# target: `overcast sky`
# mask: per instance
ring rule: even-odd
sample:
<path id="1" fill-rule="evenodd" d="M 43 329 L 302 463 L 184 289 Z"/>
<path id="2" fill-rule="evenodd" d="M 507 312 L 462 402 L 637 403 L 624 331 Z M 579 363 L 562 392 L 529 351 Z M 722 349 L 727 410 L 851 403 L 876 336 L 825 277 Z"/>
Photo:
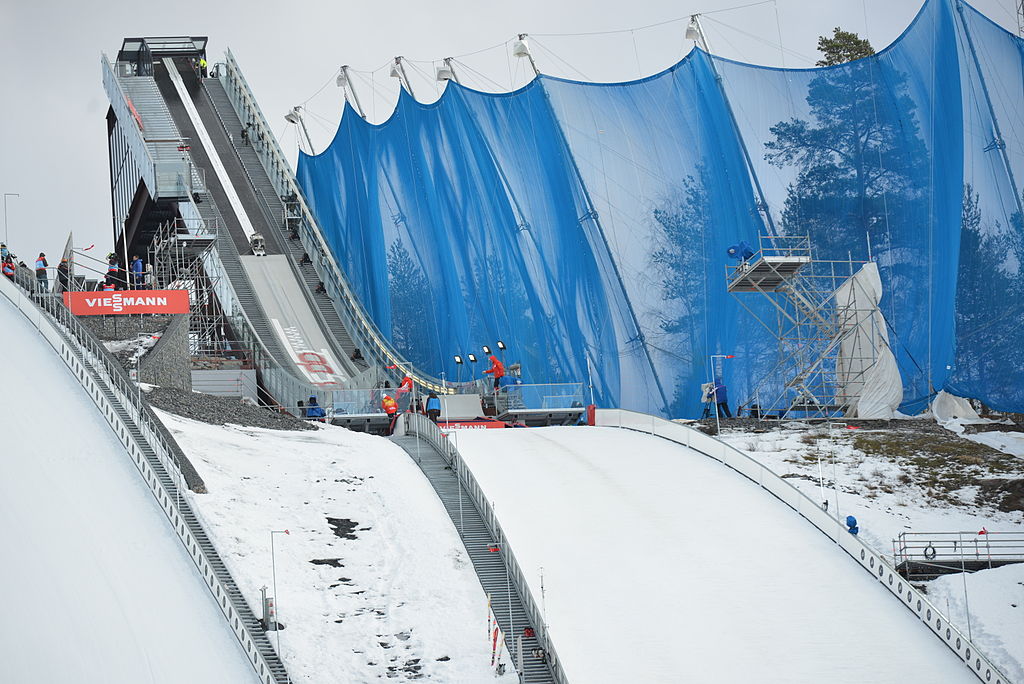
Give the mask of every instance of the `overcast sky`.
<path id="1" fill-rule="evenodd" d="M 899 36 L 919 8 L 918 0 L 780 0 L 728 11 L 715 11 L 748 3 L 743 0 L 528 0 L 502 2 L 322 1 L 318 0 L 203 2 L 0 0 L 0 193 L 21 193 L 8 199 L 9 246 L 27 261 L 41 251 L 57 257 L 71 229 L 78 247 L 96 243 L 98 252 L 108 252 L 113 238 L 104 116 L 109 105 L 101 84 L 100 53 L 114 57 L 124 37 L 154 35 L 208 35 L 210 62 L 218 61 L 230 46 L 294 166 L 297 133 L 282 117 L 291 106 L 304 103 L 315 150 L 321 151 L 334 135 L 343 99 L 333 80 L 341 63 L 360 71 L 355 84 L 372 121 L 387 119 L 397 94 L 397 83 L 383 66 L 396 54 L 418 61 L 408 68 L 418 100 L 433 101 L 437 96 L 431 61 L 454 55 L 463 84 L 485 90 L 506 90 L 528 81 L 527 65 L 510 57 L 510 41 L 518 31 L 533 34 L 533 51 L 542 72 L 573 78 L 603 81 L 626 80 L 658 71 L 679 60 L 692 44 L 684 39 L 685 20 L 637 31 L 587 36 L 560 35 L 632 29 L 706 11 L 704 24 L 713 52 L 734 59 L 773 66 L 804 67 L 813 65 L 817 37 L 837 26 L 866 35 L 878 50 Z M 972 4 L 1004 27 L 1016 30 L 1014 0 L 975 0 Z"/>

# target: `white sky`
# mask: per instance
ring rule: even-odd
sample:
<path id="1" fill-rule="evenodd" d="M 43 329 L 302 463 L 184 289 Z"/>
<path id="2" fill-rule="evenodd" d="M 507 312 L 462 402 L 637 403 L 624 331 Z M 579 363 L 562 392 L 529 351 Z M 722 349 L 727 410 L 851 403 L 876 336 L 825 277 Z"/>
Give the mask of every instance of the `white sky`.
<path id="1" fill-rule="evenodd" d="M 229 45 L 294 165 L 297 134 L 282 118 L 291 106 L 307 102 L 307 121 L 316 151 L 322 150 L 333 136 L 343 100 L 333 80 L 341 63 L 369 73 L 397 55 L 426 62 L 408 67 L 418 99 L 430 101 L 437 97 L 433 82 L 415 72 L 432 73 L 431 60 L 466 54 L 503 43 L 519 32 L 534 34 L 533 51 L 543 73 L 595 80 L 623 80 L 653 73 L 679 60 L 691 44 L 683 39 L 686 21 L 629 33 L 580 37 L 542 35 L 628 29 L 744 4 L 744 0 L 635 0 L 627 3 L 604 0 L 527 0 L 499 3 L 459 0 L 447 3 L 402 0 L 357 3 L 333 0 L 164 2 L 147 0 L 0 0 L 0 193 L 21 193 L 8 199 L 9 246 L 22 258 L 34 257 L 41 250 L 56 258 L 71 229 L 78 247 L 96 243 L 98 253 L 110 249 L 112 229 L 104 116 L 108 105 L 101 83 L 100 53 L 113 57 L 127 35 L 208 35 L 210 62 L 217 61 Z M 709 15 L 704 23 L 713 52 L 733 59 L 776 66 L 805 67 L 813 64 L 817 37 L 838 26 L 866 35 L 879 50 L 900 34 L 920 7 L 918 0 L 781 0 Z M 493 91 L 523 84 L 528 76 L 524 62 L 511 59 L 508 44 L 459 60 L 484 76 L 459 68 L 464 85 Z M 383 68 L 355 83 L 372 121 L 385 119 L 397 94 L 397 84 Z M 974 0 L 973 5 L 1006 28 L 1016 29 L 1014 0 Z M 371 96 L 370 79 L 378 94 Z"/>

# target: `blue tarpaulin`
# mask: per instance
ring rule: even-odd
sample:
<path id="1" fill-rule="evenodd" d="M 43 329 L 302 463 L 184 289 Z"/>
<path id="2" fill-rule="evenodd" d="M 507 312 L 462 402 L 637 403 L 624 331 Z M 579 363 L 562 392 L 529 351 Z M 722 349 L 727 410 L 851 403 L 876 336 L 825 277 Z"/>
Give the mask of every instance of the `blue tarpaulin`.
<path id="1" fill-rule="evenodd" d="M 590 364 L 597 402 L 674 417 L 700 414 L 700 384 L 711 379 L 710 354 L 735 355 L 720 370 L 740 403 L 777 360 L 776 341 L 726 291 L 727 248 L 743 240 L 754 245 L 760 232 L 811 236 L 816 258 L 877 260 L 885 291 L 881 305 L 904 385 L 905 411 L 918 411 L 938 389 L 981 399 L 996 409 L 1024 411 L 1024 368 L 1019 337 L 1024 318 L 1024 220 L 1020 183 L 1024 175 L 1024 43 L 961 2 L 929 0 L 902 36 L 875 56 L 836 67 L 786 70 L 737 63 L 696 50 L 666 71 L 638 81 L 612 84 L 584 83 L 542 76 L 513 93 L 485 94 L 450 82 L 437 103 L 420 104 L 403 91 L 392 117 L 372 126 L 347 108 L 331 146 L 318 156 L 301 155 L 298 176 L 333 252 L 374 321 L 402 354 L 427 373 L 457 377 L 453 357 L 504 340 L 507 361 L 521 361 L 525 382 L 586 382 Z"/>

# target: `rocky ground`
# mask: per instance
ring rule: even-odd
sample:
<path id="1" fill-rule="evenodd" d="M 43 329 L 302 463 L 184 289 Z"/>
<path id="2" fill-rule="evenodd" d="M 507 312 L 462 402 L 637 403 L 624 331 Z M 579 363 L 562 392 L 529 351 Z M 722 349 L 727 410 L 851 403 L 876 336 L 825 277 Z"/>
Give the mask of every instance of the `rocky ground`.
<path id="1" fill-rule="evenodd" d="M 288 414 L 244 403 L 235 398 L 221 397 L 212 395 L 173 389 L 156 387 L 147 391 L 146 395 L 152 405 L 174 414 L 213 425 L 233 424 L 279 430 L 315 430 L 315 425 Z"/>

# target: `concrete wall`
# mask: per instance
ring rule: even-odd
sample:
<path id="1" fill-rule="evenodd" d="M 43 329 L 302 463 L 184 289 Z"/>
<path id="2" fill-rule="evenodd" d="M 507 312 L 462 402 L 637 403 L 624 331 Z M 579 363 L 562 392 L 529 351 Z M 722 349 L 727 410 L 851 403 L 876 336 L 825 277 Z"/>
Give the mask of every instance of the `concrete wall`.
<path id="1" fill-rule="evenodd" d="M 182 314 L 166 317 L 171 319 L 158 343 L 142 357 L 139 364 L 139 381 L 169 388 L 191 391 L 192 385 L 189 350 L 189 333 L 190 314 Z"/>

